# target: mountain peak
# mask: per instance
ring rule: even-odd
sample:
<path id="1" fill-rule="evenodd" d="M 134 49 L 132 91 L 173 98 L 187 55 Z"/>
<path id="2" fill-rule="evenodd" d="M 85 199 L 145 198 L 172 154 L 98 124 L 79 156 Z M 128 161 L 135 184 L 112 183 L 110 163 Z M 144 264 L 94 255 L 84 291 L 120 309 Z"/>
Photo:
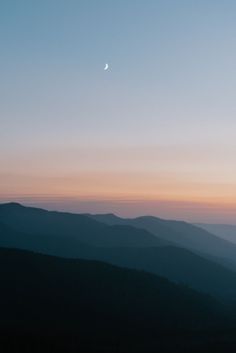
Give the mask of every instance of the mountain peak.
<path id="1" fill-rule="evenodd" d="M 19 203 L 15 202 L 9 202 L 7 203 L 2 203 L 1 202 L 0 207 L 9 208 L 24 208 L 24 206 Z"/>

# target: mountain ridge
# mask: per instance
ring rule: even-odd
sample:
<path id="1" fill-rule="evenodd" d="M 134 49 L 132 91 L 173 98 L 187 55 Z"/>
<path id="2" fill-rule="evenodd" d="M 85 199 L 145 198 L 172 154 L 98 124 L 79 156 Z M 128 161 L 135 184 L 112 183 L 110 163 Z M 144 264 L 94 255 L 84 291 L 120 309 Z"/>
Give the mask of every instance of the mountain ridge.
<path id="1" fill-rule="evenodd" d="M 235 321 L 229 310 L 212 298 L 180 285 L 174 284 L 164 278 L 141 271 L 125 269 L 110 265 L 104 262 L 66 259 L 33 253 L 26 251 L 0 248 L 1 299 L 0 304 L 0 345 L 2 350 L 13 353 L 30 351 L 55 352 L 136 352 L 141 353 L 161 351 L 165 353 L 184 351 L 196 353 L 200 346 L 209 352 L 222 347 L 222 353 L 226 348 L 233 348 L 235 343 Z"/>
<path id="2" fill-rule="evenodd" d="M 236 271 L 236 245 L 214 234 L 212 234 L 201 228 L 189 223 L 183 221 L 167 220 L 152 216 L 144 216 L 133 218 L 128 218 L 112 217 L 112 218 L 102 214 L 91 214 L 90 217 L 97 220 L 101 220 L 103 223 L 114 224 L 128 224 L 138 228 L 147 230 L 159 238 L 166 241 L 170 244 L 185 248 L 196 253 L 208 256 L 211 258 L 219 258 L 219 263 L 229 266 L 227 262 L 223 259 L 228 259 L 232 263 L 231 270 L 233 267 Z"/>
<path id="3" fill-rule="evenodd" d="M 134 246 L 129 242 L 116 243 L 116 246 L 101 246 L 96 246 L 99 242 L 100 236 L 105 235 L 99 231 L 106 230 L 107 226 L 83 216 L 79 215 L 71 215 L 66 214 L 66 223 L 64 219 L 65 213 L 55 212 L 33 209 L 33 218 L 31 208 L 20 207 L 20 212 L 13 205 L 14 210 L 13 215 L 9 210 L 12 206 L 8 205 L 5 209 L 5 213 L 0 210 L 0 246 L 36 251 L 40 253 L 69 258 L 80 258 L 103 261 L 119 266 L 132 269 L 143 270 L 159 275 L 163 276 L 176 283 L 184 283 L 197 290 L 211 294 L 224 301 L 228 300 L 233 301 L 236 297 L 236 273 L 230 270 L 187 249 L 176 246 L 168 243 L 164 246 L 152 246 L 153 242 L 147 246 Z M 121 225 L 115 226 L 109 226 L 108 229 L 113 233 L 108 233 L 119 238 L 125 228 Z M 96 236 L 97 242 L 84 241 L 90 228 Z M 71 225 L 70 220 L 78 217 L 79 221 L 74 223 L 76 231 L 67 232 L 67 227 Z M 137 235 L 141 237 L 147 234 L 142 230 L 137 228 L 132 234 Z M 76 236 L 78 231 L 83 236 Z M 28 233 L 24 233 L 24 229 L 28 229 Z M 85 227 L 86 235 L 82 234 Z M 91 221 L 92 227 L 88 226 Z M 81 218 L 85 222 L 80 222 Z M 126 235 L 123 234 L 123 240 Z M 56 233 L 60 230 L 60 234 Z M 127 230 L 133 229 L 132 227 Z"/>

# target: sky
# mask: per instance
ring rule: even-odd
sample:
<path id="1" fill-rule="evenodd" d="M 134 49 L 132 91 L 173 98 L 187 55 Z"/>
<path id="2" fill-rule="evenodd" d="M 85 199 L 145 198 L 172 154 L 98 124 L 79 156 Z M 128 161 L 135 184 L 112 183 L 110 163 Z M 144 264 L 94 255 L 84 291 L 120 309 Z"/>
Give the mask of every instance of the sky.
<path id="1" fill-rule="evenodd" d="M 235 101 L 236 83 L 236 2 L 232 0 L 121 0 L 117 1 L 105 0 L 1 0 L 0 5 L 0 188 L 0 202 L 16 201 L 48 208 L 82 212 L 113 212 L 123 216 L 137 216 L 143 214 L 194 221 L 236 223 L 236 138 L 236 105 Z M 104 71 L 105 62 L 109 64 L 109 69 Z"/>

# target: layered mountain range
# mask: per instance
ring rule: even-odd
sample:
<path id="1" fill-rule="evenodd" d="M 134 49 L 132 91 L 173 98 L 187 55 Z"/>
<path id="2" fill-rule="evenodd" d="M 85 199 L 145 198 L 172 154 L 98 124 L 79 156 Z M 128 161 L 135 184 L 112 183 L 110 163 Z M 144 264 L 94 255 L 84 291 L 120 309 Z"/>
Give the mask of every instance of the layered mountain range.
<path id="1" fill-rule="evenodd" d="M 1 314 L 0 325 L 6 334 L 14 332 L 31 332 L 31 337 L 37 337 L 39 331 L 43 331 L 43 339 L 49 342 L 45 332 L 62 333 L 64 344 L 72 333 L 74 338 L 80 333 L 83 350 L 98 351 L 106 346 L 105 341 L 111 342 L 110 349 L 119 351 L 121 342 L 131 352 L 135 341 L 133 336 L 141 337 L 134 349 L 145 352 L 148 340 L 150 353 L 159 347 L 164 352 L 167 348 L 175 352 L 175 344 L 168 345 L 162 340 L 165 335 L 174 335 L 173 342 L 184 348 L 183 342 L 190 336 L 189 349 L 194 351 L 196 336 L 201 337 L 200 341 L 203 348 L 206 342 L 216 349 L 220 339 L 229 350 L 234 347 L 236 290 L 236 245 L 223 238 L 192 224 L 147 216 L 131 219 L 120 218 L 112 214 L 98 215 L 58 212 L 23 206 L 16 203 L 0 204 L 0 237 L 1 289 Z M 87 344 L 91 335 L 97 339 L 101 338 L 103 343 Z M 159 338 L 153 342 L 149 332 L 154 332 Z M 75 349 L 80 344 L 76 340 Z"/>

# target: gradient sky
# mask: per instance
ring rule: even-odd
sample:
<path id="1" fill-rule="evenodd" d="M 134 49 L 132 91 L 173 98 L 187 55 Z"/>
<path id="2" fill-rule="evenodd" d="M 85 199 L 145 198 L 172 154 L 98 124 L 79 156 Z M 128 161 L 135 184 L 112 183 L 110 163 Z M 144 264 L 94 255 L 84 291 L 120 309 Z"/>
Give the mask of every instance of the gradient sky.
<path id="1" fill-rule="evenodd" d="M 203 221 L 236 223 L 236 20 L 236 2 L 232 0 L 115 0 L 1 0 L 0 5 L 0 40 L 1 46 L 0 71 L 0 202 L 13 200 L 47 207 L 85 212 L 115 212 L 122 215 L 154 214 L 167 218 L 180 218 L 192 221 Z M 103 68 L 107 61 L 111 67 L 105 72 Z"/>

